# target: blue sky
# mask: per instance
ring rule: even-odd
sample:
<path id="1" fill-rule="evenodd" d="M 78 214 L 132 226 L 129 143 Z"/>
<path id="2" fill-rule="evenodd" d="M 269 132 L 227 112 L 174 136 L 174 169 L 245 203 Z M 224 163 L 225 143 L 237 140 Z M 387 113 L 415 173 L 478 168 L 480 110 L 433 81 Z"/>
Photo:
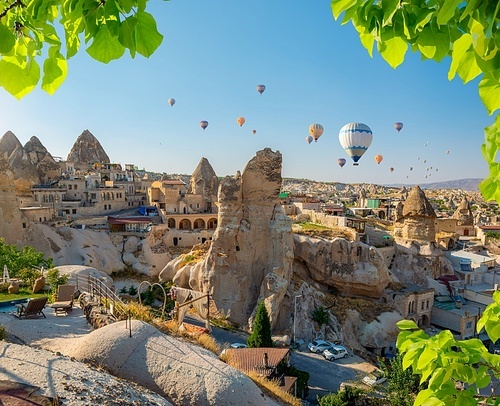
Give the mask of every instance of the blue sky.
<path id="1" fill-rule="evenodd" d="M 492 122 L 478 96 L 477 81 L 465 85 L 458 79 L 447 81 L 448 62 L 421 61 L 419 55 L 408 53 L 403 65 L 394 70 L 376 53 L 370 59 L 351 24 L 342 26 L 334 20 L 327 0 L 313 2 L 276 0 L 234 1 L 172 0 L 168 2 L 152 1 L 150 7 L 165 41 L 150 59 L 125 57 L 106 65 L 92 60 L 84 51 L 70 60 L 68 79 L 52 97 L 38 88 L 20 101 L 0 89 L 0 135 L 11 129 L 23 144 L 35 134 L 53 155 L 65 158 L 79 134 L 87 128 L 98 138 L 113 162 L 130 163 L 149 170 L 171 173 L 192 173 L 201 158 L 206 156 L 219 176 L 234 175 L 262 148 L 269 147 L 283 154 L 283 176 L 346 183 L 425 183 L 487 175 L 487 167 L 480 152 L 484 127 Z M 338 131 L 348 122 L 361 122 L 369 125 L 374 134 L 372 144 L 355 168 L 338 142 Z M 307 145 L 305 138 L 311 123 L 322 123 L 325 132 L 318 142 Z M 400 134 L 392 126 L 398 120 L 405 124 Z M 255 89 L 261 82 L 268 88 L 261 96 Z M 340 156 L 349 161 L 342 169 L 336 164 Z M 241 115 L 247 119 L 241 128 L 235 121 Z M 210 124 L 204 132 L 199 126 L 200 119 Z M 384 161 L 378 166 L 373 157 L 382 154 Z M 173 108 L 166 103 L 169 97 L 177 99 Z"/>

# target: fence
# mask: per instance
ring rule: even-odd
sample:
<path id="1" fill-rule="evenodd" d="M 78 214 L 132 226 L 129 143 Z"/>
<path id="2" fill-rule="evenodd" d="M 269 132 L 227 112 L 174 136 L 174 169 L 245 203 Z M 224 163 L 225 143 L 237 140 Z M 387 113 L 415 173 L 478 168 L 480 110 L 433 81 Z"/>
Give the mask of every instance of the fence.
<path id="1" fill-rule="evenodd" d="M 120 298 L 104 283 L 99 279 L 91 275 L 76 275 L 76 277 L 72 277 L 69 282 L 76 284 L 76 289 L 82 292 L 88 292 L 91 296 L 94 299 L 105 306 L 110 312 L 112 314 L 119 317 L 127 314 L 126 310 L 126 306 Z"/>

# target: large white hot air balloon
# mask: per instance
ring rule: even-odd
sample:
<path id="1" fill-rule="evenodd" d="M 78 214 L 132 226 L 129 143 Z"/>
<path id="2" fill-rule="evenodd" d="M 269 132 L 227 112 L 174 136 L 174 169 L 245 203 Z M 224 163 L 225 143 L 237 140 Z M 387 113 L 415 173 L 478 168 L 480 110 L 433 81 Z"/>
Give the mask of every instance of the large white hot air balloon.
<path id="1" fill-rule="evenodd" d="M 309 132 L 310 134 L 314 139 L 316 141 L 320 138 L 323 133 L 324 130 L 322 125 L 320 124 L 311 124 L 309 128 Z"/>
<path id="2" fill-rule="evenodd" d="M 371 144 L 373 137 L 372 130 L 366 125 L 362 123 L 348 123 L 341 128 L 339 132 L 339 141 L 341 145 L 354 162 L 353 165 L 357 166 L 359 160 L 367 150 Z"/>

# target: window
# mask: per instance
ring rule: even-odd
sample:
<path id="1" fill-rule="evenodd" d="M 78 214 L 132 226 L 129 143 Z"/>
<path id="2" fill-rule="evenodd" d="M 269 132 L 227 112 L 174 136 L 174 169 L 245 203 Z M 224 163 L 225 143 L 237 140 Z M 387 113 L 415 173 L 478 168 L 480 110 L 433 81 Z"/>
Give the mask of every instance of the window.
<path id="1" fill-rule="evenodd" d="M 77 190 L 78 187 L 79 186 L 75 184 L 74 186 L 74 190 Z"/>
<path id="2" fill-rule="evenodd" d="M 466 329 L 471 329 L 472 327 L 472 322 L 470 321 L 466 323 Z"/>
<path id="3" fill-rule="evenodd" d="M 72 186 L 70 183 L 68 186 L 69 191 L 70 190 L 72 190 Z"/>
<path id="4" fill-rule="evenodd" d="M 424 310 L 424 303 L 422 300 L 421 306 L 421 310 Z"/>
<path id="5" fill-rule="evenodd" d="M 429 309 L 429 300 L 427 300 L 426 303 L 426 309 Z"/>
<path id="6" fill-rule="evenodd" d="M 72 209 L 72 214 L 76 214 L 77 210 L 76 209 Z"/>
<path id="7" fill-rule="evenodd" d="M 22 227 L 25 228 L 26 228 L 26 223 L 22 223 Z"/>

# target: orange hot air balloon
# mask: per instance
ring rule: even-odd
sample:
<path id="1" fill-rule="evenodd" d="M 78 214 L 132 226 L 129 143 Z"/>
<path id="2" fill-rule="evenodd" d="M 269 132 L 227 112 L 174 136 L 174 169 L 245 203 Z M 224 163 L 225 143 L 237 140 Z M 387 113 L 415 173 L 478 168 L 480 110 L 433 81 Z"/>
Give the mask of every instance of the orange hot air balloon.
<path id="1" fill-rule="evenodd" d="M 200 127 L 204 130 L 206 129 L 208 125 L 208 121 L 200 121 Z"/>
<path id="2" fill-rule="evenodd" d="M 375 161 L 378 163 L 376 164 L 380 164 L 382 162 L 383 158 L 383 156 L 381 155 L 376 155 L 375 157 Z"/>
<path id="3" fill-rule="evenodd" d="M 237 120 L 237 122 L 241 127 L 245 122 L 246 121 L 244 117 L 238 117 Z"/>
<path id="4" fill-rule="evenodd" d="M 309 128 L 309 132 L 310 134 L 314 139 L 314 141 L 317 141 L 321 136 L 322 135 L 324 130 L 322 125 L 320 124 L 311 124 Z"/>

